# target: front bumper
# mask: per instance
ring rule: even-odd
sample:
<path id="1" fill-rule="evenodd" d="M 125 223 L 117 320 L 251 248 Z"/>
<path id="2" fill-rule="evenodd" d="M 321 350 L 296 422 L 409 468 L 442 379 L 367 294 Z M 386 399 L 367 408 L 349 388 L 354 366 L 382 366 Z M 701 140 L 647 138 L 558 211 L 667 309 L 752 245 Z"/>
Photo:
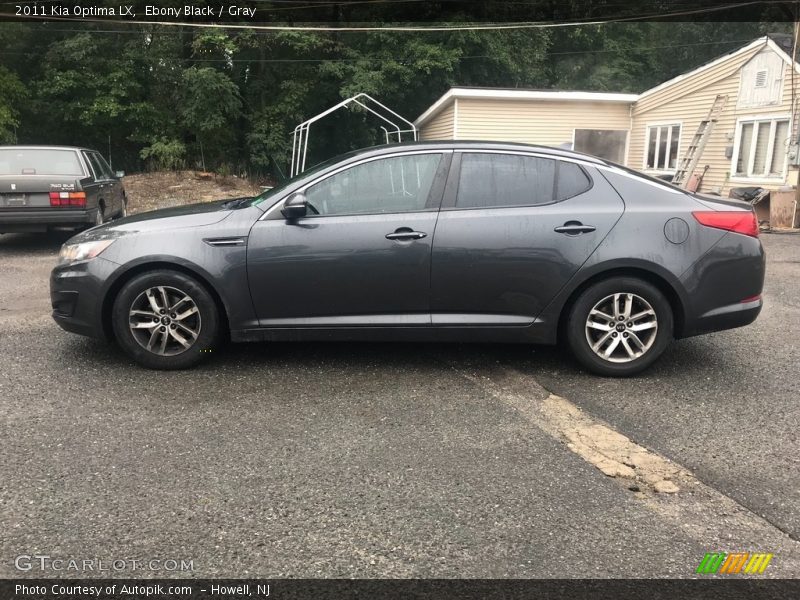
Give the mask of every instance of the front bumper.
<path id="1" fill-rule="evenodd" d="M 0 232 L 12 233 L 17 232 L 34 232 L 45 231 L 49 228 L 56 227 L 84 227 L 95 222 L 97 214 L 97 209 L 77 209 L 43 208 L 42 209 L 0 210 Z"/>
<path id="2" fill-rule="evenodd" d="M 103 300 L 105 296 L 105 284 L 118 265 L 101 257 L 97 257 L 90 260 L 56 266 L 50 274 L 50 290 L 53 318 L 60 327 L 69 332 L 99 339 L 108 339 L 109 336 L 103 325 Z"/>

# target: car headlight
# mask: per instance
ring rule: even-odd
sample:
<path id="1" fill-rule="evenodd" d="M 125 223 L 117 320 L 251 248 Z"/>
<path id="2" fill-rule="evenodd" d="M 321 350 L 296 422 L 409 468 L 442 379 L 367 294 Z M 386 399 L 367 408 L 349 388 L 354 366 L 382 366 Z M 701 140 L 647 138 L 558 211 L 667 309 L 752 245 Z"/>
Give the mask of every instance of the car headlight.
<path id="1" fill-rule="evenodd" d="M 65 263 L 91 259 L 96 257 L 112 244 L 115 241 L 112 239 L 106 239 L 79 243 L 75 244 L 66 244 L 62 245 L 59 255 L 59 262 Z"/>

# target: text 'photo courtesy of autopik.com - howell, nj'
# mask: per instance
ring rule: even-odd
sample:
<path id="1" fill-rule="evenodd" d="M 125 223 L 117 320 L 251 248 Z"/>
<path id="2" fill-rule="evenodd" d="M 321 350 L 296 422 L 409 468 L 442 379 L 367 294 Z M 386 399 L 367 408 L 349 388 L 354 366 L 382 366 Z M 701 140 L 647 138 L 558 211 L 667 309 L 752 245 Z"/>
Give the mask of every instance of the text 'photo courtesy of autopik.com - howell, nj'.
<path id="1" fill-rule="evenodd" d="M 604 2 L 361 0 L 106 1 L 17 0 L 0 4 L 0 533 L 0 600 L 491 599 L 786 599 L 800 597 L 800 413 L 797 357 L 800 323 L 800 6 L 796 1 L 711 2 L 678 0 Z"/>

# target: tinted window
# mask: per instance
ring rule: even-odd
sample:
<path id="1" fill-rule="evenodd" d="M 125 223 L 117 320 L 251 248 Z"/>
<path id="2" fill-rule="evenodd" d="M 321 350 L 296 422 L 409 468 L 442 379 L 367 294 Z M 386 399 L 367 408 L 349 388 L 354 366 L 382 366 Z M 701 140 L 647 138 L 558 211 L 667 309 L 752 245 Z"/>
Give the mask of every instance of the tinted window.
<path id="1" fill-rule="evenodd" d="M 68 175 L 83 176 L 83 170 L 76 152 L 69 150 L 39 149 L 0 149 L 0 175 Z"/>
<path id="2" fill-rule="evenodd" d="M 563 200 L 577 195 L 587 190 L 591 187 L 591 181 L 582 168 L 576 164 L 562 161 L 558 161 L 558 172 L 556 188 L 556 200 Z"/>
<path id="3" fill-rule="evenodd" d="M 389 213 L 419 211 L 425 208 L 436 171 L 441 158 L 441 154 L 421 154 L 375 160 L 352 167 L 325 179 L 307 189 L 305 193 L 308 202 L 322 215 L 365 214 Z"/>
<path id="4" fill-rule="evenodd" d="M 591 181 L 583 169 L 576 164 L 552 159 L 506 154 L 485 154 L 469 153 L 462 156 L 460 179 L 456 206 L 464 208 L 528 206 L 545 204 L 577 195 L 591 188 Z"/>
<path id="5" fill-rule="evenodd" d="M 100 180 L 109 178 L 111 173 L 107 173 L 100 159 L 100 156 L 96 153 L 87 153 L 86 156 L 90 163 L 93 170 L 95 174 L 95 178 Z"/>
<path id="6" fill-rule="evenodd" d="M 525 206 L 549 203 L 553 201 L 556 165 L 556 161 L 551 159 L 505 154 L 478 154 L 466 153 L 462 155 L 459 185 L 456 206 L 463 208 Z"/>
<path id="7" fill-rule="evenodd" d="M 110 178 L 114 178 L 114 174 L 109 164 L 101 154 L 97 153 L 95 155 L 105 175 Z"/>

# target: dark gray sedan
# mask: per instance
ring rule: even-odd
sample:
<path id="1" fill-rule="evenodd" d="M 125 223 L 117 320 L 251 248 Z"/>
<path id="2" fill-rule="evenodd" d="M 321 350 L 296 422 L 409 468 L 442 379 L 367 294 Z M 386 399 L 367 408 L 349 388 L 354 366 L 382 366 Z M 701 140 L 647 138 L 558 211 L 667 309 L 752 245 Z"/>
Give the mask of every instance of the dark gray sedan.
<path id="1" fill-rule="evenodd" d="M 121 179 L 124 172 L 114 172 L 99 152 L 84 148 L 53 146 L 0 146 L 0 233 L 13 232 L 43 232 L 54 229 L 82 229 L 127 215 L 127 199 Z"/>
<path id="2" fill-rule="evenodd" d="M 564 340 L 582 365 L 598 374 L 619 376 L 634 374 L 654 362 L 673 339 L 750 324 L 760 313 L 766 262 L 750 204 L 695 195 L 594 157 L 556 149 L 505 143 L 449 142 L 385 146 L 352 153 L 320 165 L 262 196 L 155 211 L 96 227 L 68 240 L 50 279 L 54 319 L 67 331 L 114 340 L 137 362 L 149 368 L 172 369 L 193 366 L 228 336 L 232 341 L 332 340 L 483 341 L 548 344 Z"/>

